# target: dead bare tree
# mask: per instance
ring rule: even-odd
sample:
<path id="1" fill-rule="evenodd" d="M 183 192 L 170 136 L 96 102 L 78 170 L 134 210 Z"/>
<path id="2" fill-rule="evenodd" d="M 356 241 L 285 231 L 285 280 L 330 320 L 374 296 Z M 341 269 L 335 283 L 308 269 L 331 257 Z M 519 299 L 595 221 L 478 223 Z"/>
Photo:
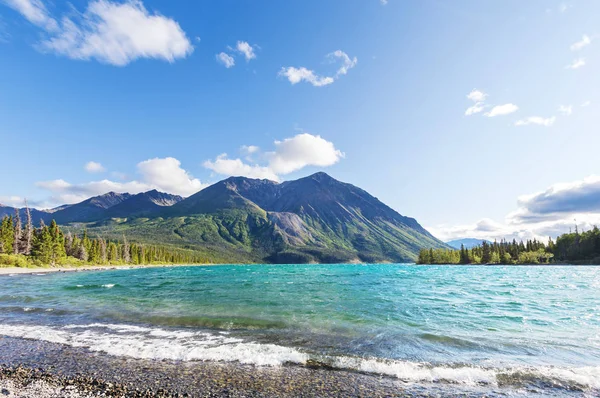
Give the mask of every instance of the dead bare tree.
<path id="1" fill-rule="evenodd" d="M 15 226 L 14 230 L 13 253 L 14 255 L 20 254 L 22 231 L 22 226 L 20 216 L 20 212 L 18 208 L 16 208 L 15 211 L 15 216 L 14 220 Z"/>
<path id="2" fill-rule="evenodd" d="M 28 206 L 27 200 L 25 199 L 26 222 L 25 231 L 23 238 L 23 245 L 22 250 L 23 254 L 27 255 L 31 254 L 32 247 L 33 231 L 33 226 L 31 212 Z"/>

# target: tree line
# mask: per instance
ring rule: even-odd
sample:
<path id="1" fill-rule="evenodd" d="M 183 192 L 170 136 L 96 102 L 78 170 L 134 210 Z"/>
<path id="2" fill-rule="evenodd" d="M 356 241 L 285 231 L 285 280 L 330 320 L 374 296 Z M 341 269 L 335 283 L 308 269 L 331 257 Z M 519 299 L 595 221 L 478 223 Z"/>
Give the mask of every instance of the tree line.
<path id="1" fill-rule="evenodd" d="M 22 221 L 18 209 L 13 216 L 4 216 L 0 224 L 0 266 L 5 265 L 27 266 L 86 265 L 151 264 L 155 263 L 166 264 L 197 264 L 209 262 L 207 258 L 191 250 L 129 242 L 125 236 L 120 240 L 105 239 L 99 236 L 91 238 L 85 229 L 80 236 L 74 235 L 69 231 L 65 234 L 54 220 L 47 226 L 42 219 L 38 228 L 33 226 L 30 210 L 27 206 L 25 210 L 26 219 Z"/>
<path id="2" fill-rule="evenodd" d="M 422 264 L 537 264 L 563 263 L 584 264 L 600 264 L 600 230 L 595 225 L 592 230 L 579 232 L 576 226 L 575 231 L 561 235 L 554 242 L 551 237 L 546 244 L 535 239 L 517 242 L 516 240 L 495 242 L 491 243 L 484 241 L 471 249 L 465 248 L 463 244 L 459 250 L 447 249 L 421 249 L 417 263 Z"/>

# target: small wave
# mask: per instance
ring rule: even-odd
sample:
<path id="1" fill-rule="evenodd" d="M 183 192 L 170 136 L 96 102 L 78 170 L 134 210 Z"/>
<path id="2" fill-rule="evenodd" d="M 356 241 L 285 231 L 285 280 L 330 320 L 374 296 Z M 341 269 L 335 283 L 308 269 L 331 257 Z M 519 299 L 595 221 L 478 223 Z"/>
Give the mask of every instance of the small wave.
<path id="1" fill-rule="evenodd" d="M 119 285 L 115 284 L 92 284 L 88 285 L 78 284 L 74 286 L 65 286 L 64 289 L 67 290 L 89 289 L 96 289 L 105 288 L 109 289 Z"/>
<path id="2" fill-rule="evenodd" d="M 336 369 L 389 376 L 408 383 L 445 383 L 472 386 L 486 386 L 516 388 L 531 387 L 600 392 L 600 366 L 594 367 L 564 368 L 544 366 L 536 367 L 519 366 L 510 368 L 483 367 L 465 364 L 446 364 L 442 365 L 376 358 L 313 355 L 294 348 L 271 344 L 262 344 L 231 337 L 226 334 L 187 330 L 173 330 L 132 325 L 95 323 L 86 325 L 69 325 L 61 327 L 22 325 L 0 325 L 0 335 L 45 341 L 79 347 L 116 356 L 123 356 L 144 359 L 187 361 L 207 361 L 236 362 L 261 366 L 279 366 L 287 363 L 313 367 L 318 366 L 329 369 Z"/>

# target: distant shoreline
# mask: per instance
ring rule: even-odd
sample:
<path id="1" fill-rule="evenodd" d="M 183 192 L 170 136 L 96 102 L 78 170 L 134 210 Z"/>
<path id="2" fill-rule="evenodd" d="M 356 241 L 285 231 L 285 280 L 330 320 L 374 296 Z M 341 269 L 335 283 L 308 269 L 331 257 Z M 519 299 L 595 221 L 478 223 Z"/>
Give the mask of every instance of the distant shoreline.
<path id="1" fill-rule="evenodd" d="M 57 273 L 74 272 L 97 271 L 119 270 L 123 270 L 143 268 L 154 268 L 177 267 L 188 267 L 205 266 L 220 265 L 218 264 L 148 264 L 146 265 L 115 265 L 93 266 L 64 266 L 55 268 L 49 267 L 47 268 L 43 267 L 33 268 L 11 267 L 4 267 L 0 268 L 0 276 L 29 274 L 44 274 Z"/>
<path id="2" fill-rule="evenodd" d="M 74 272 L 103 271 L 116 270 L 125 270 L 147 268 L 164 268 L 187 267 L 203 267 L 225 265 L 238 265 L 240 266 L 261 265 L 253 263 L 211 263 L 209 264 L 157 264 L 135 265 L 115 265 L 93 266 L 64 266 L 56 268 L 46 267 L 32 268 L 10 267 L 0 267 L 0 276 L 36 274 L 44 274 Z M 483 267 L 517 267 L 521 266 L 528 267 L 544 267 L 567 266 L 600 266 L 600 264 L 571 264 L 561 263 L 539 264 L 438 264 L 427 264 L 405 263 L 401 265 L 438 266 L 450 266 L 455 267 L 459 266 L 472 267 L 482 266 Z M 334 265 L 336 264 L 316 263 L 311 265 Z M 382 264 L 391 264 L 389 263 L 373 263 L 373 265 Z M 284 264 L 267 264 L 270 265 L 286 265 Z M 366 263 L 363 265 L 371 265 Z"/>

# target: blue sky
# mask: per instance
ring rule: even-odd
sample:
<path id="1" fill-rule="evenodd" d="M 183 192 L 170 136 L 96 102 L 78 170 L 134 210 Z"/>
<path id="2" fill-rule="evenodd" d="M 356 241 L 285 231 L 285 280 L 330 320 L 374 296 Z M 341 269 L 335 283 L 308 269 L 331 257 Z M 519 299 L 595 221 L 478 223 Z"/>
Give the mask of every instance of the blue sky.
<path id="1" fill-rule="evenodd" d="M 598 173 L 600 82 L 600 3 L 592 0 L 415 1 L 393 0 L 293 1 L 272 2 L 227 0 L 190 2 L 159 1 L 79 0 L 68 2 L 41 0 L 0 0 L 0 135 L 2 144 L 0 202 L 17 206 L 25 198 L 42 207 L 77 201 L 110 190 L 139 191 L 152 188 L 188 195 L 231 174 L 287 180 L 323 170 L 337 178 L 362 187 L 403 214 L 414 217 L 440 237 L 546 236 L 568 230 L 576 218 L 583 227 L 600 221 L 600 183 Z"/>

